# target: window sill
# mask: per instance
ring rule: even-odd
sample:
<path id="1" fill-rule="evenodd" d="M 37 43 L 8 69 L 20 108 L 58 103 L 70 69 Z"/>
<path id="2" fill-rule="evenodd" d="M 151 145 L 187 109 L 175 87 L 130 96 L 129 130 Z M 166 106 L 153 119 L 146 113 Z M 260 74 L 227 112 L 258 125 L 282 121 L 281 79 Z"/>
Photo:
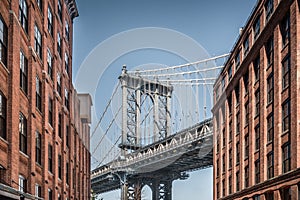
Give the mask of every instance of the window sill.
<path id="1" fill-rule="evenodd" d="M 281 95 L 282 94 L 289 88 L 289 85 L 288 85 L 283 88 L 282 89 Z"/>
<path id="2" fill-rule="evenodd" d="M 7 73 L 7 74 L 11 74 L 10 73 L 8 69 L 2 61 L 0 59 L 0 64 L 2 67 Z"/>
<path id="3" fill-rule="evenodd" d="M 289 45 L 290 41 L 288 39 L 287 43 L 282 46 L 282 48 L 281 52 L 283 52 Z"/>
<path id="4" fill-rule="evenodd" d="M 2 141 L 8 145 L 9 144 L 7 140 L 4 138 L 0 136 L 0 141 Z"/>
<path id="5" fill-rule="evenodd" d="M 28 159 L 29 157 L 27 154 L 19 150 L 19 153 L 24 156 Z"/>
<path id="6" fill-rule="evenodd" d="M 255 149 L 254 154 L 261 152 L 260 151 L 260 149 Z"/>
<path id="7" fill-rule="evenodd" d="M 258 113 L 254 116 L 254 120 L 260 116 L 260 113 Z"/>
<path id="8" fill-rule="evenodd" d="M 268 102 L 266 106 L 267 109 L 270 105 L 274 104 L 273 103 L 273 100 L 269 102 Z"/>
<path id="9" fill-rule="evenodd" d="M 289 130 L 285 130 L 281 135 L 281 137 L 283 137 L 288 134 L 289 134 Z"/>
<path id="10" fill-rule="evenodd" d="M 273 61 L 270 63 L 269 64 L 266 69 L 267 72 L 272 66 L 273 68 Z"/>
<path id="11" fill-rule="evenodd" d="M 268 140 L 266 146 L 270 146 L 268 145 L 273 144 L 273 140 L 269 141 Z"/>

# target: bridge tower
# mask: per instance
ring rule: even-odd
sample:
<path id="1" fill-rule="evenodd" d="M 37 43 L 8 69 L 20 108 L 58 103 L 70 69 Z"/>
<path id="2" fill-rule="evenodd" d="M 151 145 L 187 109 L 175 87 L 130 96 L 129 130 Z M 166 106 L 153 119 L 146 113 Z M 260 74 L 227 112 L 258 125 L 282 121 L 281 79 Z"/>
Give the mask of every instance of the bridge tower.
<path id="1" fill-rule="evenodd" d="M 119 146 L 122 150 L 122 157 L 139 149 L 148 144 L 143 144 L 141 141 L 141 122 L 142 124 L 141 113 L 143 104 L 142 100 L 143 95 L 147 95 L 151 99 L 153 106 L 153 115 L 152 117 L 153 121 L 151 130 L 153 130 L 151 137 L 152 137 L 152 143 L 162 140 L 169 136 L 171 133 L 171 99 L 173 88 L 170 84 L 161 84 L 157 79 L 151 80 L 143 78 L 137 74 L 135 75 L 127 73 L 125 64 L 122 69 L 122 73 L 119 78 L 122 89 L 122 140 Z M 145 178 L 138 178 L 133 181 L 127 182 L 121 187 L 122 192 L 122 200 L 141 200 L 141 194 L 142 186 L 149 185 L 152 190 L 152 200 L 171 200 L 172 180 L 168 179 L 164 181 L 163 176 L 158 178 L 149 177 Z"/>
<path id="2" fill-rule="evenodd" d="M 142 96 L 145 95 L 149 96 L 153 104 L 153 133 L 152 135 L 153 139 L 152 143 L 163 139 L 170 135 L 171 129 L 171 97 L 173 88 L 171 85 L 159 83 L 158 80 L 148 80 L 137 75 L 128 74 L 127 71 L 126 66 L 123 66 L 122 73 L 119 79 L 121 83 L 122 91 L 122 141 L 119 146 L 123 151 L 123 155 L 138 149 L 144 145 L 141 142 L 141 120 L 142 100 Z"/>

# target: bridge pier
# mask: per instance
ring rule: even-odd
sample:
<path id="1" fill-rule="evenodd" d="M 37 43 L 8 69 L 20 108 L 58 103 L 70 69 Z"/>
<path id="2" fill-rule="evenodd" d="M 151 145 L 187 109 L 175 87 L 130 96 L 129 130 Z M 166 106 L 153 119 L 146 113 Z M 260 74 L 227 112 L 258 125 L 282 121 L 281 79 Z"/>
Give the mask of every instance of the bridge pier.
<path id="1" fill-rule="evenodd" d="M 152 193 L 152 200 L 171 200 L 172 198 L 172 181 L 161 181 L 158 180 L 154 181 L 150 187 L 151 187 Z"/>

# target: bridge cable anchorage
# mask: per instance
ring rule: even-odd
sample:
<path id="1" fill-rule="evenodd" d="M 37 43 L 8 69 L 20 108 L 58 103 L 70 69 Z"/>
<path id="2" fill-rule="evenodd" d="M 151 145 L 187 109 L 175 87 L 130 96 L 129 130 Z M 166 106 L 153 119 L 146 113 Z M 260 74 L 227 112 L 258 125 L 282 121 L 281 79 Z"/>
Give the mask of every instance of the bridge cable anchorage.
<path id="1" fill-rule="evenodd" d="M 101 165 L 109 155 L 115 146 L 116 148 L 117 146 L 117 144 L 121 138 L 122 135 L 120 135 L 116 141 L 110 149 L 106 154 L 102 160 L 101 159 L 101 163 L 100 161 L 96 168 L 100 167 Z"/>
<path id="2" fill-rule="evenodd" d="M 183 75 L 188 75 L 197 73 L 201 72 L 205 72 L 221 69 L 225 66 L 217 66 L 215 67 L 205 69 L 201 69 L 192 71 L 187 71 L 174 73 L 164 74 L 142 74 L 139 76 L 146 77 L 156 77 L 154 78 L 161 77 L 167 77 Z"/>
<path id="3" fill-rule="evenodd" d="M 92 153 L 93 156 L 94 154 L 99 147 L 99 146 L 102 142 L 104 138 L 107 134 L 109 130 L 114 122 L 117 116 L 122 108 L 122 106 L 120 106 L 120 107 L 115 115 L 111 121 L 108 127 L 105 132 L 101 138 L 99 142 L 95 148 Z"/>
<path id="4" fill-rule="evenodd" d="M 92 138 L 96 132 L 96 131 L 103 119 L 111 103 L 113 98 L 115 95 L 120 84 L 119 80 L 118 83 L 114 90 L 112 95 L 109 100 L 106 106 L 104 111 L 101 116 L 100 119 L 97 124 L 92 133 L 90 138 Z"/>
<path id="5" fill-rule="evenodd" d="M 128 71 L 128 73 L 148 73 L 155 72 L 166 71 L 176 69 L 178 69 L 191 66 L 193 65 L 197 65 L 201 63 L 205 63 L 207 62 L 216 60 L 221 58 L 225 58 L 229 56 L 231 54 L 224 54 L 219 56 L 218 56 L 202 60 L 190 63 L 188 63 L 181 65 L 173 66 L 164 68 L 154 69 L 144 70 L 132 71 Z"/>

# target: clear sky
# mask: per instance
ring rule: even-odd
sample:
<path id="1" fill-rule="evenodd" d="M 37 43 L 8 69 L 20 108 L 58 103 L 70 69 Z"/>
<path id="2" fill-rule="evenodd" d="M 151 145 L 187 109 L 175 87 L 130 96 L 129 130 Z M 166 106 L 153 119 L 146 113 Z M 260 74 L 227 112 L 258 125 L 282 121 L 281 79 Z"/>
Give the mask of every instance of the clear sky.
<path id="1" fill-rule="evenodd" d="M 230 52 L 238 36 L 239 30 L 244 25 L 257 0 L 185 0 L 129 0 L 125 1 L 119 0 L 76 0 L 79 13 L 79 17 L 74 19 L 73 81 L 76 82 L 77 73 L 83 62 L 97 46 L 117 34 L 137 28 L 153 27 L 170 29 L 186 35 L 202 46 L 210 56 L 214 56 L 224 54 Z M 162 51 L 154 51 L 147 49 L 142 52 L 130 52 L 125 55 L 119 55 L 110 65 L 114 65 L 110 71 L 108 77 L 98 83 L 101 85 L 108 83 L 114 85 L 120 72 L 122 64 L 133 67 L 140 65 L 151 63 L 158 63 L 171 66 L 185 63 L 184 59 Z M 185 181 L 176 181 L 173 185 L 173 200 L 181 200 L 212 199 L 212 169 L 207 169 L 202 171 L 192 173 L 190 178 Z M 101 90 L 102 86 L 98 86 L 101 95 L 98 94 L 94 104 L 98 116 L 108 100 L 105 89 Z M 111 193 L 103 196 L 105 200 L 109 200 L 118 199 L 118 193 Z M 79 88 L 88 88 L 85 82 L 80 82 Z M 99 63 L 105 59 L 106 54 L 99 55 Z M 114 48 L 107 47 L 107 52 L 111 51 L 115 51 Z M 151 199 L 146 194 L 146 199 Z M 109 79 L 114 80 L 109 83 Z"/>

